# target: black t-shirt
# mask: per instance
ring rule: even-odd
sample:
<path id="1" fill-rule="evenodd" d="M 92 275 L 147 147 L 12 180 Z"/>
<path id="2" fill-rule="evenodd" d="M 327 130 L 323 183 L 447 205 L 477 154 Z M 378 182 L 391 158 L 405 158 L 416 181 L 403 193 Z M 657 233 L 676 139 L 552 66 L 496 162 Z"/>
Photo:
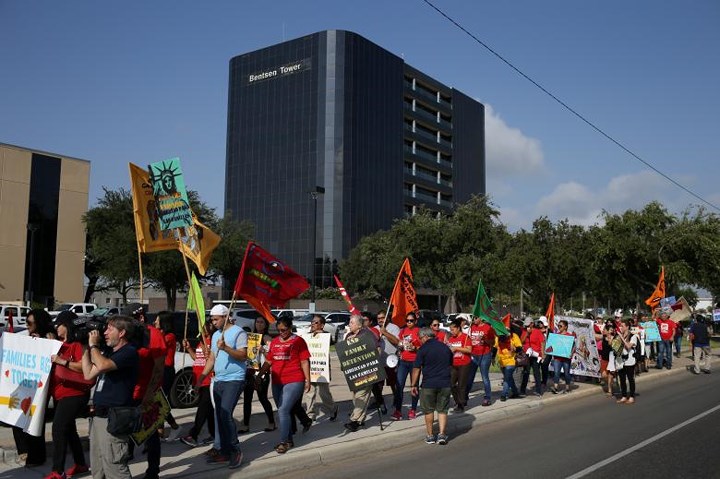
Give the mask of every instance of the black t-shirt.
<path id="1" fill-rule="evenodd" d="M 599 351 L 599 354 L 602 360 L 609 361 L 609 357 L 611 349 L 611 344 L 607 341 L 605 336 L 603 335 L 602 343 L 602 347 Z"/>
<path id="2" fill-rule="evenodd" d="M 136 349 L 132 344 L 127 344 L 116 351 L 111 352 L 108 358 L 112 360 L 118 368 L 114 370 L 104 373 L 99 376 L 93 400 L 94 407 L 105 407 L 128 406 L 133 405 L 133 392 L 138 376 L 139 357 Z"/>
<path id="3" fill-rule="evenodd" d="M 447 388 L 451 387 L 450 378 L 453 354 L 445 344 L 441 343 L 435 339 L 428 339 L 419 349 L 413 367 L 422 369 L 422 386 L 425 388 Z"/>

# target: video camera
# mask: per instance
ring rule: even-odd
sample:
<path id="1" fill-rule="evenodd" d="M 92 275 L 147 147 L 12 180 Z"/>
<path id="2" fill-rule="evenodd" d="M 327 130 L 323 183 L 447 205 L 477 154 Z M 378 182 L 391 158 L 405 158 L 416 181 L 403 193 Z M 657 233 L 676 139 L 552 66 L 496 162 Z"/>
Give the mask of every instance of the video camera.
<path id="1" fill-rule="evenodd" d="M 75 340 L 86 346 L 88 345 L 89 332 L 96 330 L 99 332 L 100 342 L 100 346 L 105 346 L 105 341 L 104 332 L 105 332 L 107 325 L 105 321 L 101 319 L 89 319 L 75 329 Z"/>

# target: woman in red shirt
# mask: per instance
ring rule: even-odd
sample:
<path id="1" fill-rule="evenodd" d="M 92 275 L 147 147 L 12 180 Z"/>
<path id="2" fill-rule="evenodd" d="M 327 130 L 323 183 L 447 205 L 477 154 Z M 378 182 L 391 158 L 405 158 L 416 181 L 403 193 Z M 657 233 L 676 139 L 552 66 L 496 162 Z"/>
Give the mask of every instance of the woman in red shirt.
<path id="1" fill-rule="evenodd" d="M 71 312 L 62 312 L 56 321 L 58 339 L 64 341 L 57 355 L 52 355 L 51 359 L 54 364 L 50 382 L 51 393 L 55 406 L 55 414 L 52 425 L 53 451 L 53 464 L 51 473 L 47 475 L 45 479 L 62 479 L 85 473 L 89 470 L 85 458 L 81 442 L 76 427 L 76 420 L 87 407 L 92 383 L 73 382 L 67 374 L 70 370 L 82 377 L 82 369 L 81 360 L 83 352 L 82 345 L 75 340 L 75 327 L 73 321 L 77 316 Z M 68 444 L 74 460 L 74 464 L 66 473 L 64 469 L 67 449 Z"/>
<path id="2" fill-rule="evenodd" d="M 399 332 L 397 348 L 401 351 L 399 361 L 397 372 L 397 381 L 395 397 L 395 410 L 392 416 L 394 420 L 402 420 L 402 407 L 405 383 L 409 374 L 411 373 L 417 355 L 417 351 L 421 345 L 419 337 L 419 329 L 417 326 L 417 318 L 415 313 L 407 313 L 406 320 L 406 326 Z M 408 414 L 408 419 L 415 419 L 419 396 L 411 396 L 411 408 Z"/>
<path id="3" fill-rule="evenodd" d="M 163 311 L 157 314 L 154 324 L 155 327 L 160 330 L 163 335 L 166 347 L 166 354 L 164 362 L 163 378 L 162 387 L 163 391 L 168 399 L 170 396 L 175 376 L 174 359 L 177 346 L 177 340 L 173 330 L 173 326 L 172 313 L 168 311 Z M 177 430 L 179 426 L 173 417 L 172 413 L 168 413 L 166 420 L 173 430 Z"/>
<path id="4" fill-rule="evenodd" d="M 271 372 L 273 396 L 277 407 L 280 429 L 280 443 L 275 446 L 276 453 L 283 454 L 294 446 L 291 425 L 291 411 L 302 395 L 310 391 L 310 368 L 309 364 L 310 354 L 306 342 L 300 337 L 292 333 L 292 319 L 284 317 L 277 320 L 278 336 L 271 341 L 265 363 L 254 379 L 258 388 L 269 369 Z"/>
<path id="5" fill-rule="evenodd" d="M 520 389 L 520 395 L 525 395 L 527 386 L 529 379 L 531 369 L 535 383 L 535 396 L 542 396 L 542 388 L 540 368 L 542 360 L 542 353 L 544 350 L 545 337 L 541 328 L 542 324 L 539 320 L 535 324 L 531 318 L 527 318 L 525 324 L 525 330 L 521 335 L 522 348 L 528 356 L 529 362 L 524 368 L 523 371 Z"/>
<path id="6" fill-rule="evenodd" d="M 442 343 L 446 343 L 448 335 L 446 331 L 440 329 L 440 321 L 437 319 L 433 319 L 430 326 L 432 330 L 435 334 L 435 339 Z"/>
<path id="7" fill-rule="evenodd" d="M 467 403 L 466 386 L 471 359 L 471 354 L 472 346 L 469 337 L 462 332 L 462 319 L 455 319 L 450 326 L 450 335 L 444 340 L 453 353 L 453 363 L 451 373 L 451 389 L 454 400 L 456 404 L 455 412 L 463 412 Z"/>

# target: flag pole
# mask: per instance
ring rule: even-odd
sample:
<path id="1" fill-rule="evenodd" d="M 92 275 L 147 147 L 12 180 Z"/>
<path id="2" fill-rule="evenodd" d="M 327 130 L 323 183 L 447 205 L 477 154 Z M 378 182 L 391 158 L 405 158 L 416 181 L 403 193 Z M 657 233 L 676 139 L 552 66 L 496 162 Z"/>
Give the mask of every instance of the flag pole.
<path id="1" fill-rule="evenodd" d="M 180 234 L 180 228 L 176 228 L 175 232 L 179 247 L 178 249 L 182 255 L 184 266 L 186 272 L 189 289 L 191 286 L 191 279 L 189 267 L 188 263 L 187 258 L 182 247 L 182 240 Z M 187 340 L 187 334 L 189 313 L 186 299 L 185 315 L 184 326 L 183 341 Z M 182 366 L 184 369 L 185 361 L 185 354 L 183 354 Z"/>
<path id="2" fill-rule="evenodd" d="M 139 271 L 140 303 L 144 308 L 143 296 L 144 298 L 144 287 L 143 272 L 141 254 L 141 250 L 139 242 L 136 239 L 136 243 L 138 255 L 138 261 Z"/>

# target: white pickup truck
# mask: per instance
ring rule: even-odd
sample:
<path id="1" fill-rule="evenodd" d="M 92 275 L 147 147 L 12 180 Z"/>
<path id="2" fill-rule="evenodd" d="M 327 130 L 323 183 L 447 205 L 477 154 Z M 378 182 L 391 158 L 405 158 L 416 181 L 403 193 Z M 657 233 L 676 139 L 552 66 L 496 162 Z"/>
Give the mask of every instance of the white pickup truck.
<path id="1" fill-rule="evenodd" d="M 90 319 L 93 311 L 97 308 L 97 305 L 93 303 L 64 303 L 59 306 L 57 310 L 53 311 L 49 311 L 49 313 L 54 320 L 61 312 L 69 310 L 73 312 L 77 315 L 79 319 Z"/>

